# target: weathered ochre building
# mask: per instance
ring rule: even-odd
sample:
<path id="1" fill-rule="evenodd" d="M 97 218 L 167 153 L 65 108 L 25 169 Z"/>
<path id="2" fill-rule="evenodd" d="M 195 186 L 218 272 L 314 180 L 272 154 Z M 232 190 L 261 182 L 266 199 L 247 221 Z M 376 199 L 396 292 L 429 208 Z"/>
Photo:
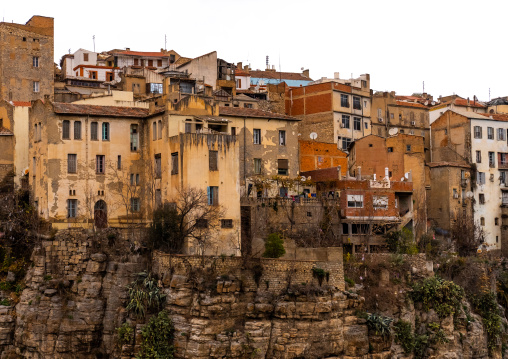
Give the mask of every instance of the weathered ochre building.
<path id="1" fill-rule="evenodd" d="M 372 97 L 372 109 L 371 113 L 372 129 L 372 134 L 385 137 L 399 133 L 420 136 L 424 138 L 424 147 L 426 156 L 426 160 L 430 160 L 430 135 L 429 112 L 429 107 L 417 102 L 410 102 L 407 100 L 399 100 L 399 96 L 395 96 L 395 92 L 383 92 L 381 93 L 375 93 Z"/>
<path id="2" fill-rule="evenodd" d="M 39 16 L 34 16 L 24 24 L 0 22 L 0 98 L 10 101 L 29 101 L 53 97 L 54 79 L 54 18 Z"/>
<path id="3" fill-rule="evenodd" d="M 299 140 L 299 148 L 300 170 L 302 172 L 340 166 L 342 174 L 345 176 L 347 172 L 347 154 L 341 150 L 337 148 L 337 145 L 332 143 L 326 143 L 314 141 Z"/>
<path id="4" fill-rule="evenodd" d="M 303 140 L 310 140 L 310 133 L 316 132 L 318 141 L 332 143 L 338 143 L 338 147 L 347 152 L 350 144 L 356 140 L 365 136 L 371 134 L 371 105 L 370 76 L 366 74 L 357 79 L 349 80 L 331 79 L 325 82 L 313 84 L 297 88 L 290 88 L 286 96 L 286 113 L 302 120 L 299 125 L 299 131 Z"/>
<path id="5" fill-rule="evenodd" d="M 426 187 L 426 171 L 425 162 L 424 139 L 422 136 L 409 135 L 405 134 L 400 134 L 385 138 L 374 135 L 367 136 L 358 140 L 352 145 L 348 160 L 350 173 L 356 175 L 360 172 L 362 176 L 374 176 L 378 179 L 386 177 L 386 170 L 391 181 L 401 181 L 411 177 L 414 205 L 412 223 L 412 227 L 417 238 L 418 238 L 427 231 Z"/>

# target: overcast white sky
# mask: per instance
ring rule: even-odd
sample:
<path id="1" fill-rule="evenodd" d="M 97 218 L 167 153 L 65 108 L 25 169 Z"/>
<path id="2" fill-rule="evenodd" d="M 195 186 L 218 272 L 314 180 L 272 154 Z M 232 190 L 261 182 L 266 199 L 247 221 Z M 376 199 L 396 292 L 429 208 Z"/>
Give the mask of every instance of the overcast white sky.
<path id="1" fill-rule="evenodd" d="M 72 53 L 79 48 L 93 49 L 92 35 L 96 36 L 96 52 L 128 47 L 132 50 L 157 51 L 164 47 L 164 35 L 167 34 L 167 49 L 173 49 L 183 56 L 194 57 L 216 50 L 219 57 L 231 62 L 250 63 L 253 69 L 264 68 L 266 55 L 270 55 L 270 63 L 283 71 L 300 72 L 302 67 L 310 69 L 311 78 L 332 77 L 334 72 L 340 72 L 341 78 L 371 73 L 371 87 L 375 90 L 396 91 L 399 95 L 422 91 L 422 82 L 425 81 L 425 91 L 436 97 L 456 93 L 464 97 L 476 96 L 481 100 L 488 100 L 490 87 L 491 98 L 508 95 L 506 57 L 508 53 L 505 39 L 508 11 L 508 1 L 441 1 L 321 0 L 210 0 L 88 1 L 84 2 L 25 0 L 12 1 L 2 0 L 0 6 L 5 22 L 25 23 L 33 14 L 55 17 L 55 62 L 70 49 Z"/>

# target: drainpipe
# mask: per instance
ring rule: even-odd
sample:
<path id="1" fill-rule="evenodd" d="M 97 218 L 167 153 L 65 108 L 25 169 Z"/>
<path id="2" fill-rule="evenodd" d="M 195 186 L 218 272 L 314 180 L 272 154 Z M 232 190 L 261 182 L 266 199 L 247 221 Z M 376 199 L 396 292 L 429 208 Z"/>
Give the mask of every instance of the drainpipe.
<path id="1" fill-rule="evenodd" d="M 243 163 L 244 181 L 245 189 L 247 192 L 246 173 L 246 119 L 244 116 L 244 123 L 243 130 L 244 134 L 243 139 L 244 143 L 243 144 L 244 149 L 243 158 Z"/>

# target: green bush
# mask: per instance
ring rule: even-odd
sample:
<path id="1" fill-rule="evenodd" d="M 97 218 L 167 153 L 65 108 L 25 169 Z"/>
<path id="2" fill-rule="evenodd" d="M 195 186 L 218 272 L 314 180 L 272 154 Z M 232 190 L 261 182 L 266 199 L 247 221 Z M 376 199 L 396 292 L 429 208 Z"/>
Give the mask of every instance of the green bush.
<path id="1" fill-rule="evenodd" d="M 137 279 L 128 286 L 129 297 L 128 304 L 126 309 L 139 317 L 144 317 L 146 313 L 160 310 L 165 302 L 166 296 L 158 285 L 158 279 L 154 276 L 146 272 L 138 273 Z"/>
<path id="2" fill-rule="evenodd" d="M 127 323 L 123 323 L 119 328 L 116 328 L 118 341 L 120 345 L 126 344 L 131 342 L 134 336 L 134 328 L 132 327 Z"/>
<path id="3" fill-rule="evenodd" d="M 503 333 L 502 322 L 499 311 L 498 304 L 496 300 L 496 295 L 492 292 L 484 292 L 472 297 L 471 299 L 474 309 L 482 316 L 484 328 L 487 334 L 488 340 L 488 347 L 492 350 L 497 346 L 498 340 Z"/>
<path id="4" fill-rule="evenodd" d="M 169 359 L 173 358 L 174 348 L 173 344 L 174 332 L 173 324 L 166 311 L 164 310 L 159 312 L 157 316 L 153 316 L 149 321 L 142 329 L 141 336 L 142 334 L 142 340 L 139 352 L 136 358 L 141 359 Z"/>
<path id="5" fill-rule="evenodd" d="M 390 337 L 391 333 L 390 325 L 393 320 L 393 318 L 383 316 L 379 314 L 373 313 L 367 313 L 366 316 L 367 325 L 370 330 L 374 331 L 376 335 L 380 335 L 386 338 Z"/>
<path id="6" fill-rule="evenodd" d="M 185 237 L 181 232 L 180 224 L 182 217 L 178 212 L 174 205 L 169 203 L 165 203 L 153 212 L 153 219 L 148 231 L 151 248 L 169 251 L 171 253 L 181 253 L 185 238 Z"/>
<path id="7" fill-rule="evenodd" d="M 406 228 L 401 229 L 403 230 L 397 231 L 389 232 L 384 235 L 385 240 L 390 252 L 401 254 L 418 254 L 418 248 L 414 240 L 412 231 Z"/>
<path id="8" fill-rule="evenodd" d="M 278 258 L 282 256 L 286 253 L 284 247 L 283 243 L 284 243 L 282 238 L 281 237 L 278 233 L 271 233 L 268 237 L 265 242 L 265 252 L 263 253 L 263 257 L 270 258 Z"/>
<path id="9" fill-rule="evenodd" d="M 434 309 L 440 318 L 443 318 L 458 312 L 460 309 L 460 305 L 461 301 L 464 297 L 464 292 L 463 288 L 451 281 L 444 280 L 437 276 L 432 276 L 434 277 L 427 278 L 413 285 L 413 290 L 410 292 L 410 296 L 413 301 L 422 303 L 424 310 Z"/>
<path id="10" fill-rule="evenodd" d="M 344 280 L 350 287 L 354 287 L 355 286 L 355 282 L 352 278 L 346 277 L 345 276 Z"/>
<path id="11" fill-rule="evenodd" d="M 401 345 L 405 353 L 408 354 L 412 353 L 415 347 L 414 338 L 411 325 L 408 321 L 400 320 L 394 324 L 395 338 L 396 342 Z"/>

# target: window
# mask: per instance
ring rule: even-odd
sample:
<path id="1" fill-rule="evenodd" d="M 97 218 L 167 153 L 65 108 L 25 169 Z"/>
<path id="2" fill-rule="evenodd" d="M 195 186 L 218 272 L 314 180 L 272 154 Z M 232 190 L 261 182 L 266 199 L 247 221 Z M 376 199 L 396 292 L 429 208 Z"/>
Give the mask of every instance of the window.
<path id="1" fill-rule="evenodd" d="M 380 108 L 378 108 L 377 113 L 378 119 L 382 119 L 382 109 Z"/>
<path id="2" fill-rule="evenodd" d="M 359 117 L 355 117 L 353 118 L 354 126 L 354 130 L 356 130 L 360 131 L 361 129 L 361 118 Z"/>
<path id="3" fill-rule="evenodd" d="M 70 139 L 70 121 L 66 120 L 63 121 L 62 130 L 62 139 Z"/>
<path id="4" fill-rule="evenodd" d="M 191 133 L 192 131 L 191 123 L 185 123 L 185 133 Z"/>
<path id="5" fill-rule="evenodd" d="M 253 129 L 253 143 L 256 144 L 261 144 L 261 129 Z"/>
<path id="6" fill-rule="evenodd" d="M 109 123 L 105 122 L 103 123 L 102 124 L 102 140 L 104 140 L 109 141 L 110 137 L 110 128 Z"/>
<path id="7" fill-rule="evenodd" d="M 500 183 L 506 184 L 507 182 L 507 173 L 508 171 L 500 171 L 500 175 L 499 180 L 500 178 Z"/>
<path id="8" fill-rule="evenodd" d="M 474 138 L 479 139 L 483 138 L 482 137 L 482 127 L 480 126 L 474 126 Z"/>
<path id="9" fill-rule="evenodd" d="M 178 152 L 176 152 L 171 154 L 171 174 L 173 175 L 178 174 Z"/>
<path id="10" fill-rule="evenodd" d="M 405 132 L 403 131 L 405 130 L 401 129 L 400 128 L 399 133 L 403 133 L 402 134 Z"/>
<path id="11" fill-rule="evenodd" d="M 279 145 L 284 146 L 286 145 L 286 131 L 284 130 L 279 130 Z"/>
<path id="12" fill-rule="evenodd" d="M 38 124 L 35 124 L 34 127 L 34 139 L 37 143 L 38 139 Z"/>
<path id="13" fill-rule="evenodd" d="M 218 205 L 219 202 L 218 193 L 219 188 L 216 186 L 209 186 L 208 188 L 207 186 L 208 205 L 212 205 L 214 206 Z"/>
<path id="14" fill-rule="evenodd" d="M 279 190 L 279 196 L 282 198 L 287 198 L 288 196 L 288 188 L 286 187 L 280 187 Z"/>
<path id="15" fill-rule="evenodd" d="M 495 220 L 495 224 L 496 226 L 499 225 L 499 218 L 496 217 Z"/>
<path id="16" fill-rule="evenodd" d="M 155 154 L 154 157 L 154 164 L 155 174 L 155 178 L 161 178 L 162 170 L 161 154 Z"/>
<path id="17" fill-rule="evenodd" d="M 121 155 L 118 155 L 117 162 L 117 169 L 120 170 L 122 169 L 122 162 Z"/>
<path id="18" fill-rule="evenodd" d="M 233 228 L 233 220 L 231 219 L 221 219 L 221 228 Z"/>
<path id="19" fill-rule="evenodd" d="M 39 91 L 39 81 L 33 81 L 33 92 L 38 93 Z"/>
<path id="20" fill-rule="evenodd" d="M 278 159 L 278 174 L 281 175 L 288 175 L 288 159 Z"/>
<path id="21" fill-rule="evenodd" d="M 218 169 L 218 151 L 209 151 L 209 171 L 217 171 Z"/>
<path id="22" fill-rule="evenodd" d="M 485 226 L 485 219 L 486 218 L 482 217 L 480 219 L 480 224 L 481 226 Z"/>
<path id="23" fill-rule="evenodd" d="M 81 121 L 75 121 L 74 124 L 74 139 L 77 140 L 81 139 Z"/>
<path id="24" fill-rule="evenodd" d="M 77 155 L 75 154 L 68 154 L 68 173 L 76 173 L 77 171 Z"/>
<path id="25" fill-rule="evenodd" d="M 98 78 L 97 75 L 98 74 L 97 71 L 89 71 L 89 78 L 92 79 L 96 79 Z"/>
<path id="26" fill-rule="evenodd" d="M 158 139 L 162 139 L 162 122 L 160 119 L 158 122 Z"/>
<path id="27" fill-rule="evenodd" d="M 481 163 L 481 151 L 476 151 L 476 163 Z"/>
<path id="28" fill-rule="evenodd" d="M 376 209 L 387 209 L 388 207 L 388 196 L 373 196 L 373 208 Z"/>
<path id="29" fill-rule="evenodd" d="M 97 155 L 96 158 L 96 173 L 99 174 L 104 174 L 105 172 L 105 156 L 103 155 Z"/>
<path id="30" fill-rule="evenodd" d="M 106 81 L 113 81 L 114 79 L 114 73 L 112 72 L 106 72 Z"/>
<path id="31" fill-rule="evenodd" d="M 368 122 L 364 122 L 364 125 L 365 129 L 368 129 Z"/>
<path id="32" fill-rule="evenodd" d="M 254 158 L 254 173 L 257 174 L 261 174 L 262 167 L 262 163 L 260 158 Z"/>
<path id="33" fill-rule="evenodd" d="M 231 135 L 235 136 L 236 134 L 236 127 L 231 127 Z"/>
<path id="34" fill-rule="evenodd" d="M 390 113 L 390 119 L 394 119 L 394 113 Z"/>
<path id="35" fill-rule="evenodd" d="M 195 227 L 198 228 L 205 229 L 203 228 L 208 228 L 208 220 L 205 218 L 197 218 L 195 222 Z"/>
<path id="36" fill-rule="evenodd" d="M 393 152 L 393 147 L 388 147 L 387 150 L 387 152 Z"/>
<path id="37" fill-rule="evenodd" d="M 98 138 L 98 123 L 96 122 L 91 122 L 91 132 L 90 130 L 91 136 L 91 140 L 97 140 Z"/>
<path id="38" fill-rule="evenodd" d="M 38 68 L 39 66 L 39 57 L 37 56 L 33 56 L 33 67 Z"/>
<path id="39" fill-rule="evenodd" d="M 448 135 L 448 131 L 446 128 L 444 131 L 445 136 L 446 135 Z"/>
<path id="40" fill-rule="evenodd" d="M 136 58 L 134 60 L 134 66 L 138 66 L 139 64 L 139 60 L 140 59 Z"/>
<path id="41" fill-rule="evenodd" d="M 152 140 L 154 140 L 154 142 L 157 138 L 157 123 L 155 120 L 152 124 Z"/>
<path id="42" fill-rule="evenodd" d="M 83 60 L 85 61 L 89 61 L 89 54 L 87 53 L 83 53 Z"/>
<path id="43" fill-rule="evenodd" d="M 140 199 L 138 198 L 131 198 L 130 201 L 131 212 L 139 212 L 140 210 Z"/>
<path id="44" fill-rule="evenodd" d="M 508 192 L 506 191 L 502 191 L 502 205 L 508 205 Z"/>
<path id="45" fill-rule="evenodd" d="M 131 151 L 137 151 L 138 149 L 139 136 L 138 131 L 138 125 L 134 124 L 133 123 L 130 127 L 130 147 Z"/>
<path id="46" fill-rule="evenodd" d="M 253 108 L 253 104 L 249 103 L 244 103 L 244 107 L 247 108 Z"/>
<path id="47" fill-rule="evenodd" d="M 67 200 L 68 218 L 76 218 L 77 216 L 77 199 L 69 199 Z"/>
<path id="48" fill-rule="evenodd" d="M 342 126 L 340 127 L 345 128 L 350 128 L 350 116 L 346 115 L 342 115 Z"/>
<path id="49" fill-rule="evenodd" d="M 489 163 L 489 167 L 491 168 L 495 168 L 495 153 L 493 152 L 488 152 Z"/>
<path id="50" fill-rule="evenodd" d="M 497 131 L 497 140 L 503 141 L 506 140 L 506 130 L 502 128 L 498 128 Z"/>
<path id="51" fill-rule="evenodd" d="M 360 110 L 362 109 L 361 104 L 360 98 L 358 97 L 353 97 L 353 109 L 357 109 Z"/>
<path id="52" fill-rule="evenodd" d="M 342 150 L 347 151 L 349 147 L 349 146 L 352 142 L 351 138 L 344 137 L 340 138 L 339 136 L 339 138 L 341 141 L 342 146 Z"/>
<path id="53" fill-rule="evenodd" d="M 485 173 L 483 172 L 477 172 L 477 183 L 480 185 L 484 185 L 485 183 Z"/>
<path id="54" fill-rule="evenodd" d="M 158 59 L 160 60 L 157 60 L 157 67 L 162 67 L 162 60 Z"/>
<path id="55" fill-rule="evenodd" d="M 480 193 L 479 196 L 479 204 L 485 204 L 485 195 L 482 193 Z"/>
<path id="56" fill-rule="evenodd" d="M 341 107 L 349 107 L 349 100 L 348 95 L 341 94 Z"/>
<path id="57" fill-rule="evenodd" d="M 237 88 L 241 88 L 241 79 L 236 79 L 236 86 Z"/>
<path id="58" fill-rule="evenodd" d="M 347 204 L 348 208 L 362 208 L 363 206 L 363 195 L 347 195 Z"/>
<path id="59" fill-rule="evenodd" d="M 508 158 L 506 153 L 498 153 L 499 166 L 504 166 L 508 165 Z"/>
<path id="60" fill-rule="evenodd" d="M 494 139 L 494 131 L 492 127 L 487 127 L 488 140 L 489 139 Z"/>
<path id="61" fill-rule="evenodd" d="M 414 135 L 414 130 L 410 130 L 409 134 L 412 135 Z"/>
<path id="62" fill-rule="evenodd" d="M 406 145 L 406 152 L 410 152 L 411 150 L 411 145 Z"/>

